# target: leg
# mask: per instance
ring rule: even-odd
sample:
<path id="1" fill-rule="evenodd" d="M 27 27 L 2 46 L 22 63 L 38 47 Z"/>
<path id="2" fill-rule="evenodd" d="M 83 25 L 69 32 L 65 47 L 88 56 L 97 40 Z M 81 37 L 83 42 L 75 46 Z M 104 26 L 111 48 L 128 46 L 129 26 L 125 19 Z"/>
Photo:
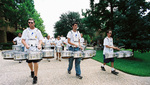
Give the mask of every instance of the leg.
<path id="1" fill-rule="evenodd" d="M 56 52 L 56 60 L 58 60 L 58 52 Z"/>
<path id="2" fill-rule="evenodd" d="M 70 59 L 69 57 L 69 62 L 68 71 L 71 71 L 72 70 L 73 62 L 74 58 L 72 56 Z"/>
<path id="3" fill-rule="evenodd" d="M 38 67 L 38 63 L 36 62 L 34 62 L 34 70 L 35 72 L 34 73 L 33 84 L 36 84 L 37 83 L 37 79 Z"/>
<path id="4" fill-rule="evenodd" d="M 81 58 L 77 58 L 76 60 L 75 58 L 75 66 L 76 74 L 77 76 L 81 75 L 81 71 L 80 66 Z"/>
<path id="5" fill-rule="evenodd" d="M 61 61 L 61 53 L 59 51 L 59 61 Z"/>
<path id="6" fill-rule="evenodd" d="M 31 71 L 33 72 L 33 67 L 32 62 L 30 63 L 28 63 L 28 65 Z"/>
<path id="7" fill-rule="evenodd" d="M 34 74 L 37 78 L 38 68 L 38 63 L 34 63 Z"/>
<path id="8" fill-rule="evenodd" d="M 111 67 L 114 68 L 114 62 L 111 62 Z"/>

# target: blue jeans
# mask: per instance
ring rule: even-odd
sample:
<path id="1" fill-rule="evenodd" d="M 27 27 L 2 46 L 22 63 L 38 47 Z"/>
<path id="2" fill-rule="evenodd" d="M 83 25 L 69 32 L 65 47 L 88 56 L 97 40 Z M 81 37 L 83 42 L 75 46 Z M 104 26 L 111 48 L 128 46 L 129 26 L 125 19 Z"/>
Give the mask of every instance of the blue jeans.
<path id="1" fill-rule="evenodd" d="M 80 65 L 81 59 L 82 58 L 75 58 L 75 66 L 76 74 L 77 76 L 81 75 Z M 69 57 L 69 62 L 68 71 L 71 71 L 72 69 L 74 58 L 72 56 L 70 59 Z M 80 49 L 78 48 L 69 47 L 69 51 L 78 51 Z"/>

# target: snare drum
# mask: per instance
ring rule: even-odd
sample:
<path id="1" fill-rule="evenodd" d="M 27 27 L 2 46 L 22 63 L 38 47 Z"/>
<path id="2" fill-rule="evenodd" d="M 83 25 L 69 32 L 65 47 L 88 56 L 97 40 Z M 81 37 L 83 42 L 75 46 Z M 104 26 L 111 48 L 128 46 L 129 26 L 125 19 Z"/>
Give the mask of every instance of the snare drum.
<path id="1" fill-rule="evenodd" d="M 51 49 L 51 46 L 50 45 L 46 45 L 45 44 L 44 49 Z"/>
<path id="2" fill-rule="evenodd" d="M 124 53 L 124 57 L 129 57 L 133 56 L 133 52 L 127 51 L 121 51 Z"/>
<path id="3" fill-rule="evenodd" d="M 61 52 L 62 51 L 62 47 L 61 46 L 57 46 L 56 48 L 56 52 Z"/>
<path id="4" fill-rule="evenodd" d="M 14 59 L 15 61 L 26 60 L 27 58 L 27 52 L 15 52 L 14 55 Z"/>
<path id="5" fill-rule="evenodd" d="M 94 56 L 96 56 L 96 50 L 85 50 L 93 53 L 91 54 Z"/>
<path id="6" fill-rule="evenodd" d="M 42 60 L 42 52 L 38 51 L 29 51 L 27 57 L 28 60 Z"/>
<path id="7" fill-rule="evenodd" d="M 76 58 L 83 58 L 84 56 L 82 51 L 76 51 L 74 52 L 73 53 L 73 57 Z"/>
<path id="8" fill-rule="evenodd" d="M 116 52 L 115 53 L 118 59 L 119 58 L 123 58 L 124 56 L 124 52 L 120 51 Z"/>
<path id="9" fill-rule="evenodd" d="M 22 51 L 22 49 L 21 45 L 12 45 L 12 49 L 16 51 Z"/>
<path id="10" fill-rule="evenodd" d="M 62 51 L 61 53 L 61 57 L 64 58 L 68 58 L 72 57 L 72 53 L 74 52 L 71 51 Z"/>
<path id="11" fill-rule="evenodd" d="M 14 53 L 15 52 L 17 51 L 11 51 L 13 50 L 9 51 L 5 51 L 2 53 L 3 59 L 7 59 L 12 60 L 14 59 L 14 55 L 13 57 Z"/>
<path id="12" fill-rule="evenodd" d="M 86 59 L 94 57 L 93 56 L 93 51 L 89 51 L 87 50 L 85 51 L 84 52 L 84 57 L 82 58 Z"/>
<path id="13" fill-rule="evenodd" d="M 107 59 L 108 58 L 112 58 L 116 57 L 116 54 L 114 53 L 105 53 L 105 58 Z"/>
<path id="14" fill-rule="evenodd" d="M 43 54 L 43 58 L 54 58 L 54 50 L 42 50 Z"/>

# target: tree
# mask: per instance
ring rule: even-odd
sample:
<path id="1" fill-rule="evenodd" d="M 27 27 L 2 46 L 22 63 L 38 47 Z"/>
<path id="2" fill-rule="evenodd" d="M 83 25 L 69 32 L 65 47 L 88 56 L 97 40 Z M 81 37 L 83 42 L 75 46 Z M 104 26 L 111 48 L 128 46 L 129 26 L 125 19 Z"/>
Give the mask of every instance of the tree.
<path id="1" fill-rule="evenodd" d="M 77 12 L 67 12 L 69 13 L 65 13 L 61 14 L 60 19 L 60 20 L 56 22 L 54 26 L 55 32 L 54 36 L 55 35 L 56 38 L 59 34 L 60 35 L 67 36 L 67 34 L 71 29 L 72 31 L 72 24 L 73 22 L 77 22 L 78 24 L 79 29 L 77 29 L 81 32 L 84 32 L 81 22 L 80 14 Z"/>

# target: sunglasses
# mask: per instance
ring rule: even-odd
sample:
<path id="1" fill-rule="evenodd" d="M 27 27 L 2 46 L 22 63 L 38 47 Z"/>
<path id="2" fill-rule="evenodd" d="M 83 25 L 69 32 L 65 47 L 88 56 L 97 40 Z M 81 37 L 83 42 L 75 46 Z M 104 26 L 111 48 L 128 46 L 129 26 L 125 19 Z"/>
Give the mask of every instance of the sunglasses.
<path id="1" fill-rule="evenodd" d="M 29 24 L 33 24 L 35 22 L 28 22 Z"/>

